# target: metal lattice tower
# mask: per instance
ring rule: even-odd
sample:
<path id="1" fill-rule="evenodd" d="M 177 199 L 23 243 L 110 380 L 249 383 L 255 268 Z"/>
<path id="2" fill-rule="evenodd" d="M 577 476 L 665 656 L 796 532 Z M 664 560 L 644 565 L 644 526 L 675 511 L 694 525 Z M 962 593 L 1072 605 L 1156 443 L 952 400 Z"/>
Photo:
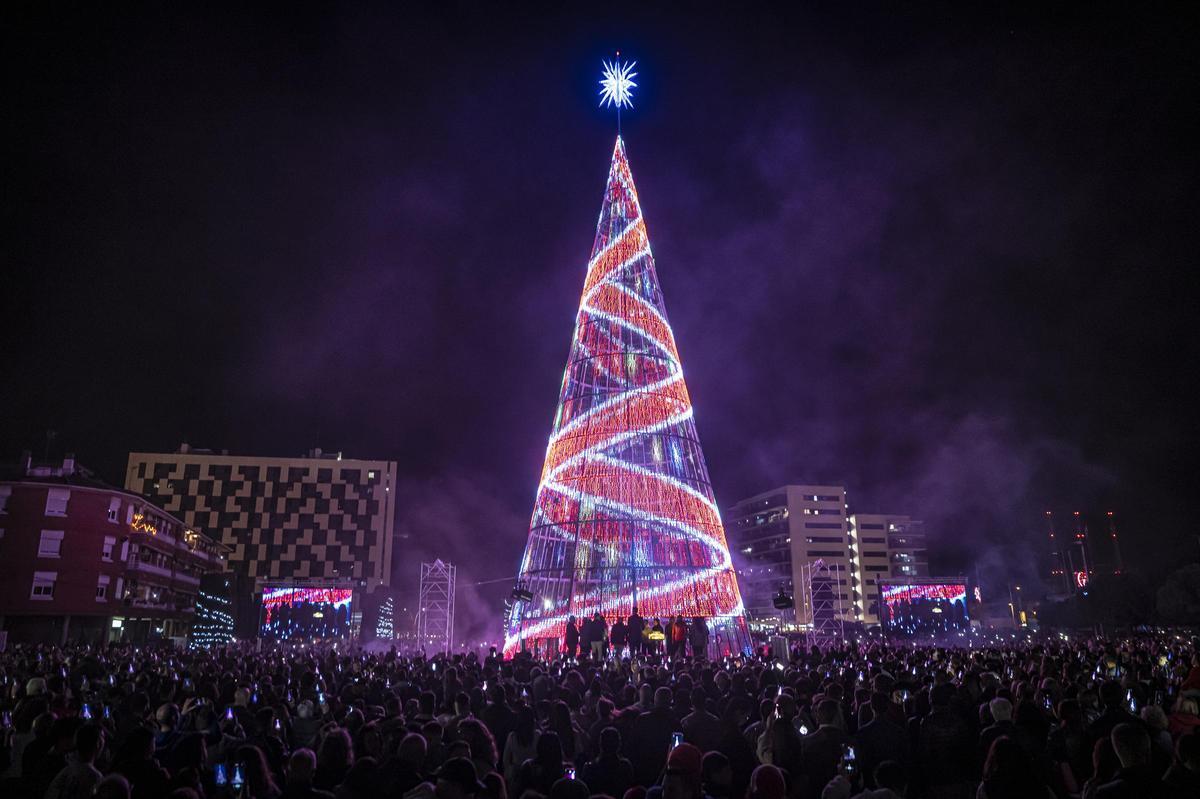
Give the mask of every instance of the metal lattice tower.
<path id="1" fill-rule="evenodd" d="M 453 645 L 456 567 L 437 559 L 432 563 L 421 563 L 418 610 L 416 622 L 418 645 L 427 652 L 450 652 Z"/>
<path id="2" fill-rule="evenodd" d="M 841 599 L 842 573 L 839 563 L 826 564 L 822 558 L 801 566 L 802 612 L 809 623 L 809 643 L 825 649 L 843 640 L 844 636 L 843 618 L 845 610 Z"/>

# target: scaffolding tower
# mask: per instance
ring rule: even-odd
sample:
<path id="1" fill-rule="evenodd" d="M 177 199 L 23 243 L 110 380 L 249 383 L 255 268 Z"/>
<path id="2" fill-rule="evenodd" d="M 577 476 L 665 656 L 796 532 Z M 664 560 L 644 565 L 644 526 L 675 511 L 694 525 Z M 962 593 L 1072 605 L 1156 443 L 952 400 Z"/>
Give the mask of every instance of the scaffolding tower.
<path id="1" fill-rule="evenodd" d="M 826 649 L 844 640 L 843 620 L 845 611 L 841 597 L 843 582 L 841 565 L 835 562 L 827 564 L 823 559 L 818 559 L 801 566 L 802 612 L 809 624 L 808 639 L 809 645 Z"/>
<path id="2" fill-rule="evenodd" d="M 419 646 L 428 653 L 442 652 L 449 653 L 453 645 L 456 567 L 439 559 L 431 563 L 422 563 L 420 569 L 419 599 L 416 620 L 416 633 Z"/>

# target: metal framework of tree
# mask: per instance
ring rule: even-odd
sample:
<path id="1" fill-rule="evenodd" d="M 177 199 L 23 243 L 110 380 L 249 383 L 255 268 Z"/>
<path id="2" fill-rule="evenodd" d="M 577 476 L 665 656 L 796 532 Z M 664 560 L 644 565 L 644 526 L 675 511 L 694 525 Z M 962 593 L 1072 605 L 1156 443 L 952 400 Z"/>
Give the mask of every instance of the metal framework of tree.
<path id="1" fill-rule="evenodd" d="M 674 336 L 669 325 L 645 223 L 622 140 L 617 138 L 591 255 L 518 578 L 518 586 L 534 596 L 513 603 L 506 620 L 505 651 L 523 648 L 556 651 L 568 616 L 585 617 L 601 612 L 610 622 L 637 609 L 646 618 L 680 615 L 707 619 L 718 649 L 740 650 L 748 644 L 743 608 L 719 511 L 715 503 Z"/>
<path id="2" fill-rule="evenodd" d="M 420 569 L 419 600 L 416 620 L 418 645 L 428 653 L 449 652 L 453 646 L 456 567 L 439 559 L 431 563 L 422 563 Z"/>

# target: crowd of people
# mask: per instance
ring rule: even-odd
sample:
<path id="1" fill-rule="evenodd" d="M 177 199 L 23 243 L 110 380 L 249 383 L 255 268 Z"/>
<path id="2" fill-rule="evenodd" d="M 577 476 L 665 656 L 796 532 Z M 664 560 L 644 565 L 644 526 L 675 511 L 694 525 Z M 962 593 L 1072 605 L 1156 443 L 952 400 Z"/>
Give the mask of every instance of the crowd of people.
<path id="1" fill-rule="evenodd" d="M 605 658 L 618 653 L 624 656 L 637 657 L 641 655 L 652 656 L 664 653 L 673 660 L 690 654 L 694 657 L 704 656 L 709 650 L 710 634 L 706 619 L 696 617 L 686 622 L 683 616 L 668 617 L 665 623 L 659 617 L 648 621 L 640 616 L 635 605 L 631 615 L 625 618 L 616 618 L 610 629 L 604 616 L 597 612 L 592 618 L 579 621 L 574 615 L 569 616 L 565 626 L 565 657 L 572 660 L 578 653 L 597 658 Z"/>
<path id="2" fill-rule="evenodd" d="M 338 797 L 342 799 L 846 799 L 859 795 L 870 799 L 1200 797 L 1200 664 L 1196 638 L 1161 634 L 1118 640 L 1017 640 L 958 648 L 872 642 L 788 654 L 706 659 L 702 649 L 617 657 L 590 647 L 549 660 L 498 656 L 410 657 L 330 647 L 227 647 L 197 651 L 129 647 L 11 647 L 0 656 L 4 734 L 0 740 L 0 796 L 10 798 L 192 799 Z"/>

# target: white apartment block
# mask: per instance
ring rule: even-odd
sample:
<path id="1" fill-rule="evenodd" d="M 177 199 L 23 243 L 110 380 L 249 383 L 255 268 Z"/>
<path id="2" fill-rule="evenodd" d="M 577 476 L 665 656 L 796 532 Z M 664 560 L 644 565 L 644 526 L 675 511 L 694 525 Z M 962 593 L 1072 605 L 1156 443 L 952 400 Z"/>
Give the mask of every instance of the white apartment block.
<path id="1" fill-rule="evenodd" d="M 929 573 L 923 521 L 912 519 L 909 515 L 891 514 L 855 513 L 849 517 L 850 550 L 855 572 L 860 580 L 856 593 L 856 617 L 868 625 L 880 623 L 878 610 L 879 594 L 878 581 L 894 578 L 928 577 Z"/>

